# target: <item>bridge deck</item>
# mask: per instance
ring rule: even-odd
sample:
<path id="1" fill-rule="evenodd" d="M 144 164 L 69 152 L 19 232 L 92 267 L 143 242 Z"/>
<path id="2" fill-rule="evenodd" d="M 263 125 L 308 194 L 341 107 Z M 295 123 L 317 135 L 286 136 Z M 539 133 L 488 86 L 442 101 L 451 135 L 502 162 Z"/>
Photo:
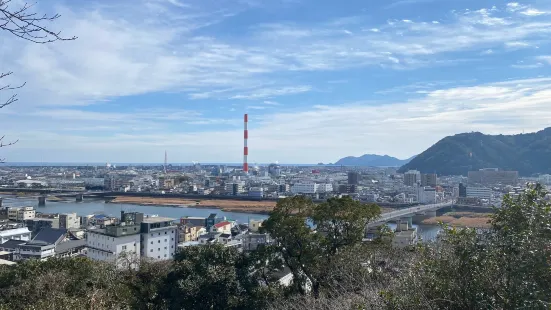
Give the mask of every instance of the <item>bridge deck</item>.
<path id="1" fill-rule="evenodd" d="M 393 219 L 424 212 L 429 211 L 434 211 L 446 207 L 453 205 L 453 201 L 448 201 L 443 203 L 433 204 L 427 205 L 417 206 L 410 208 L 398 210 L 387 213 L 382 214 L 376 221 L 368 224 L 368 226 L 372 226 L 385 223 Z"/>

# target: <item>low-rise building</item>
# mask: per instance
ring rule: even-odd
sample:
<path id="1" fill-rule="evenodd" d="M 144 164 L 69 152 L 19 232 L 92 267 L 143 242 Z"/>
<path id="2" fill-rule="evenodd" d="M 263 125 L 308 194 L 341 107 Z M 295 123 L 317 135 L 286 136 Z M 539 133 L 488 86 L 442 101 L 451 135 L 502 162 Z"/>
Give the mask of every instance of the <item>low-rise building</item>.
<path id="1" fill-rule="evenodd" d="M 24 221 L 25 226 L 35 234 L 38 233 L 41 229 L 46 228 L 52 228 L 56 229 L 60 228 L 59 222 L 59 218 L 32 218 Z"/>
<path id="2" fill-rule="evenodd" d="M 476 187 L 468 186 L 466 189 L 466 194 L 467 198 L 474 198 L 485 199 L 489 201 L 491 200 L 492 195 L 492 191 L 490 188 L 484 187 Z"/>
<path id="3" fill-rule="evenodd" d="M 242 236 L 243 250 L 248 251 L 252 251 L 256 250 L 259 246 L 263 245 L 270 244 L 272 241 L 271 237 L 267 234 L 250 233 Z"/>
<path id="4" fill-rule="evenodd" d="M 206 227 L 206 218 L 204 217 L 192 217 L 186 216 L 188 217 L 183 217 L 180 219 L 180 223 L 181 225 L 192 226 L 199 226 Z"/>
<path id="5" fill-rule="evenodd" d="M 75 213 L 61 213 L 63 214 L 59 214 L 59 224 L 60 228 L 69 229 L 76 229 L 80 227 L 80 217 Z"/>
<path id="6" fill-rule="evenodd" d="M 86 240 L 80 240 L 71 235 L 66 229 L 60 229 L 44 228 L 30 241 L 17 245 L 14 255 L 14 260 L 34 259 L 45 260 L 54 257 L 69 257 L 79 255 L 83 253 L 86 246 Z"/>
<path id="7" fill-rule="evenodd" d="M 211 232 L 222 233 L 226 233 L 231 234 L 231 229 L 233 225 L 231 222 L 227 221 L 223 221 L 213 225 L 211 229 Z"/>
<path id="8" fill-rule="evenodd" d="M 33 207 L 9 207 L 7 208 L 8 212 L 8 219 L 12 221 L 21 222 L 31 218 L 35 217 L 36 213 Z"/>
<path id="9" fill-rule="evenodd" d="M 2 244 L 8 241 L 9 240 L 18 240 L 27 241 L 31 240 L 31 231 L 26 227 L 24 228 L 19 228 L 4 230 L 0 231 L 0 244 Z"/>
<path id="10" fill-rule="evenodd" d="M 249 222 L 248 229 L 252 232 L 258 232 L 264 221 L 262 220 L 250 219 Z"/>

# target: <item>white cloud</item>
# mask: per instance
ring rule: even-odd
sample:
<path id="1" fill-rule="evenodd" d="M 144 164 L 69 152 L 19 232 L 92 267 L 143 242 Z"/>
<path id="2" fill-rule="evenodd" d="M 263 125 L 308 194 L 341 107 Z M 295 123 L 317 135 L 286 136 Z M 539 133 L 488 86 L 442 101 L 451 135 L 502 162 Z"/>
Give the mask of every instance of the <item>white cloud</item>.
<path id="1" fill-rule="evenodd" d="M 536 57 L 536 59 L 544 62 L 550 65 L 551 65 L 551 55 L 547 56 L 540 56 Z"/>
<path id="2" fill-rule="evenodd" d="M 250 99 L 248 100 L 256 99 L 271 98 L 277 96 L 289 95 L 302 93 L 310 91 L 313 88 L 310 86 L 302 85 L 300 86 L 293 86 L 277 88 L 262 88 L 253 90 L 247 93 L 237 94 L 229 98 L 231 99 Z"/>
<path id="3" fill-rule="evenodd" d="M 405 158 L 422 151 L 443 137 L 461 132 L 480 131 L 491 134 L 508 134 L 542 129 L 551 123 L 551 112 L 548 108 L 551 104 L 551 77 L 538 79 L 516 80 L 466 87 L 451 87 L 428 91 L 420 98 L 383 105 L 375 105 L 359 102 L 351 104 L 321 105 L 311 109 L 280 111 L 266 115 L 249 114 L 250 146 L 250 161 L 267 162 L 278 160 L 289 163 L 299 163 L 332 162 L 346 155 L 370 153 L 390 154 Z M 11 133 L 17 133 L 23 142 L 16 148 L 11 149 L 5 157 L 31 158 L 32 151 L 46 148 L 56 154 L 56 161 L 71 160 L 74 148 L 80 151 L 82 161 L 141 161 L 145 158 L 162 158 L 162 150 L 167 149 L 172 158 L 179 158 L 183 161 L 199 160 L 203 162 L 216 162 L 220 161 L 239 162 L 242 143 L 241 116 L 231 119 L 235 129 L 208 131 L 195 130 L 180 132 L 174 132 L 163 128 L 147 131 L 131 131 L 107 133 L 100 136 L 86 136 L 73 132 L 56 133 L 45 127 L 40 136 L 21 129 L 27 125 L 11 123 L 7 125 Z M 65 118 L 65 127 L 78 126 L 79 121 Z M 111 126 L 116 122 L 96 120 L 96 126 Z M 216 124 L 220 120 L 197 120 L 197 124 Z M 51 153 L 43 153 L 44 160 L 52 160 Z M 365 141 L 377 141 L 372 144 Z"/>
<path id="4" fill-rule="evenodd" d="M 79 40 L 49 45 L 34 45 L 6 39 L 5 56 L 21 66 L 13 82 L 28 81 L 25 101 L 33 105 L 87 105 L 104 99 L 162 91 L 187 92 L 190 99 L 227 98 L 242 99 L 270 97 L 290 93 L 286 91 L 255 95 L 246 91 L 242 95 L 243 85 L 276 83 L 285 88 L 275 75 L 282 72 L 338 70 L 375 65 L 393 69 L 401 69 L 435 65 L 450 65 L 449 59 L 439 59 L 449 52 L 499 48 L 504 44 L 509 48 L 527 47 L 532 38 L 549 41 L 551 20 L 532 22 L 514 14 L 488 9 L 456 13 L 452 18 L 435 23 L 414 23 L 407 19 L 403 22 L 378 25 L 366 28 L 361 18 L 348 18 L 343 21 L 304 26 L 290 23 L 261 25 L 250 29 L 252 33 L 234 42 L 196 32 L 222 20 L 244 8 L 230 6 L 224 1 L 218 6 L 219 10 L 208 10 L 194 6 L 178 11 L 179 6 L 188 4 L 178 0 L 143 0 L 146 6 L 123 2 L 95 10 L 59 8 L 63 18 L 55 25 L 69 35 L 77 35 Z M 343 36 L 341 26 L 344 22 L 350 35 Z M 509 4 L 507 8 L 518 8 L 522 6 Z M 215 3 L 205 2 L 208 8 Z"/>
<path id="5" fill-rule="evenodd" d="M 78 35 L 79 39 L 73 42 L 58 42 L 52 45 L 32 45 L 2 37 L 3 67 L 17 67 L 13 82 L 28 80 L 20 103 L 0 113 L 0 121 L 6 134 L 22 140 L 16 147 L 4 150 L 8 159 L 33 160 L 39 153 L 45 161 L 77 161 L 107 161 L 142 161 L 146 158 L 162 158 L 162 149 L 167 148 L 173 157 L 186 161 L 240 161 L 242 137 L 240 110 L 250 109 L 251 160 L 266 162 L 279 159 L 284 162 L 330 162 L 348 154 L 386 153 L 405 158 L 421 151 L 447 134 L 475 130 L 491 133 L 510 133 L 543 128 L 551 122 L 551 79 L 521 80 L 460 87 L 449 84 L 427 84 L 405 90 L 416 93 L 409 99 L 387 104 L 330 102 L 335 96 L 328 96 L 316 107 L 295 107 L 274 97 L 312 92 L 320 88 L 305 77 L 318 71 L 356 69 L 372 66 L 394 69 L 405 69 L 455 63 L 458 52 L 498 51 L 504 47 L 517 48 L 550 43 L 551 21 L 546 14 L 535 18 L 525 16 L 530 8 L 511 4 L 507 8 L 457 12 L 436 22 L 402 22 L 398 20 L 378 25 L 365 24 L 359 19 L 304 25 L 290 23 L 253 26 L 244 29 L 242 37 L 218 36 L 206 28 L 240 11 L 245 6 L 235 7 L 226 1 L 199 1 L 180 12 L 177 4 L 188 5 L 184 1 L 150 0 L 141 3 L 116 3 L 117 11 L 110 7 L 91 10 L 60 8 L 62 17 L 56 27 L 68 35 Z M 132 97 L 119 109 L 108 99 L 156 92 L 182 92 L 181 109 L 161 110 L 138 110 Z M 234 112 L 223 118 L 206 115 L 203 103 L 184 99 L 221 99 L 215 104 L 224 105 L 230 97 L 234 106 L 220 106 L 220 110 Z M 550 56 L 539 56 L 538 63 L 551 63 Z M 326 80 L 336 77 L 321 76 L 320 80 L 327 89 Z M 343 35 L 343 22 L 352 34 Z M 279 101 L 285 104 L 264 112 Z M 153 107 L 164 102 L 151 102 Z"/>
<path id="6" fill-rule="evenodd" d="M 528 9 L 525 11 L 521 12 L 521 14 L 529 16 L 537 16 L 542 15 L 549 14 L 549 12 L 539 11 L 541 10 L 535 9 Z"/>
<path id="7" fill-rule="evenodd" d="M 514 41 L 510 42 L 505 42 L 505 46 L 508 48 L 514 49 L 527 48 L 532 46 L 529 43 L 520 41 Z"/>

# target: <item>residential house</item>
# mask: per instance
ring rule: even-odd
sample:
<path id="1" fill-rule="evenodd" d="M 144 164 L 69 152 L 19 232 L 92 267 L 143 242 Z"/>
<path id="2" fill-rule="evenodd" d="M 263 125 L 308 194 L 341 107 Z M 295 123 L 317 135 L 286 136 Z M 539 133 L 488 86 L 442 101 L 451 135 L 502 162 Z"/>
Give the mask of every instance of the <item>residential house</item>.
<path id="1" fill-rule="evenodd" d="M 252 251 L 256 250 L 259 246 L 268 244 L 272 242 L 270 235 L 266 234 L 252 233 L 248 233 L 250 234 L 244 234 L 242 237 L 243 250 L 248 251 Z"/>
<path id="2" fill-rule="evenodd" d="M 52 257 L 68 257 L 82 254 L 86 245 L 86 241 L 77 239 L 65 229 L 60 229 L 44 228 L 30 241 L 17 245 L 14 255 L 14 260 L 34 259 L 45 260 Z"/>
<path id="3" fill-rule="evenodd" d="M 258 220 L 250 219 L 249 222 L 249 230 L 252 232 L 258 232 L 261 226 L 262 226 L 263 220 Z"/>
<path id="4" fill-rule="evenodd" d="M 213 225 L 211 228 L 210 232 L 226 233 L 231 234 L 231 229 L 233 225 L 231 222 L 227 221 L 223 221 Z"/>

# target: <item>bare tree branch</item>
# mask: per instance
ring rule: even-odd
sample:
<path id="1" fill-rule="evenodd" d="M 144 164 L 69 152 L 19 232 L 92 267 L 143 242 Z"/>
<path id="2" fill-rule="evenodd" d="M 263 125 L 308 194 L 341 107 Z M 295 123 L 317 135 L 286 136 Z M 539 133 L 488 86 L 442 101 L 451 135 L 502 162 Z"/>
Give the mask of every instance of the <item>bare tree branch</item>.
<path id="1" fill-rule="evenodd" d="M 21 8 L 11 11 L 10 6 L 11 0 L 0 0 L 0 29 L 7 31 L 18 37 L 31 42 L 40 44 L 49 43 L 60 40 L 74 40 L 78 37 L 75 36 L 67 38 L 60 36 L 60 32 L 53 32 L 40 24 L 54 21 L 60 17 L 59 13 L 51 16 L 45 14 L 40 16 L 35 12 L 28 12 L 35 5 L 26 3 Z"/>
<path id="2" fill-rule="evenodd" d="M 75 40 L 77 36 L 69 37 L 62 37 L 59 32 L 53 32 L 43 25 L 54 21 L 61 16 L 57 14 L 50 16 L 46 14 L 40 15 L 30 10 L 35 4 L 24 3 L 20 8 L 12 8 L 15 6 L 11 0 L 0 0 L 0 30 L 6 31 L 22 39 L 39 44 L 44 44 L 59 41 Z M 12 104 L 18 100 L 17 93 L 10 95 L 7 100 L 0 104 L 0 109 Z M 0 91 L 9 91 L 21 88 L 26 85 L 26 82 L 18 86 L 12 86 L 8 84 L 0 87 Z M 0 137 L 0 148 L 9 146 L 18 142 L 18 140 L 6 143 L 3 142 L 4 136 Z M 10 76 L 13 72 L 9 71 L 0 73 L 0 79 Z M 0 163 L 4 163 L 4 159 L 0 159 Z"/>

